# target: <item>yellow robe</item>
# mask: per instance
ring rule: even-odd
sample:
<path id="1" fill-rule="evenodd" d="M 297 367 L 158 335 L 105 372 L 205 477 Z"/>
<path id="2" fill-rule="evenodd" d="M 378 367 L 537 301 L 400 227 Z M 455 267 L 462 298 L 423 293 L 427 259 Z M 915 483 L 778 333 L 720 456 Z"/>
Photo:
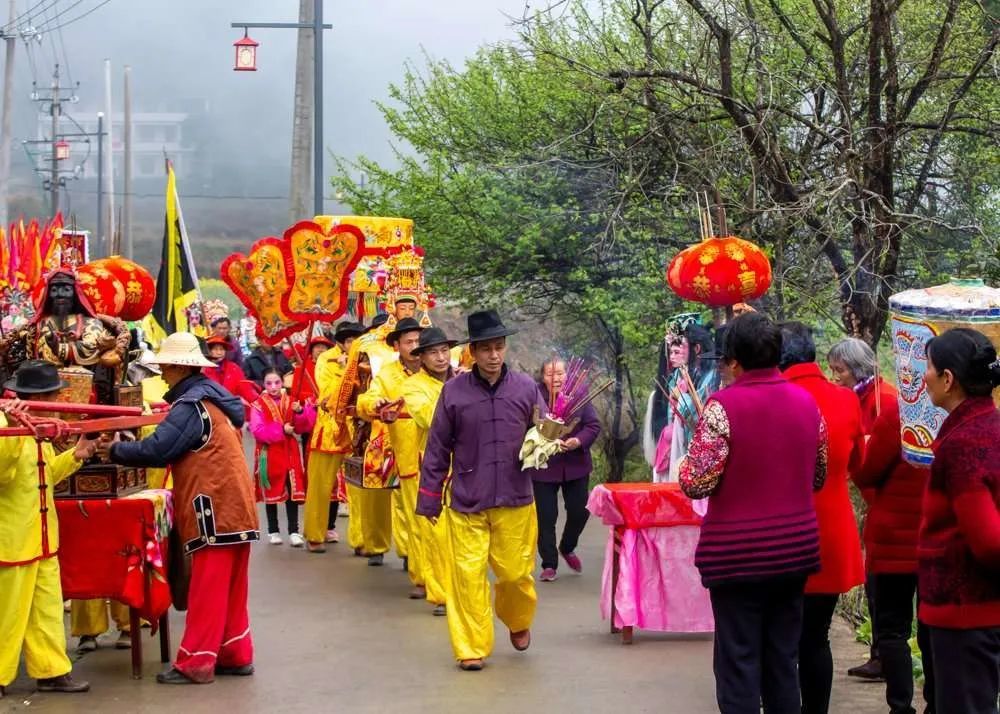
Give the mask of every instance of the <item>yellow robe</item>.
<path id="1" fill-rule="evenodd" d="M 388 430 L 389 442 L 395 456 L 395 469 L 399 477 L 400 487 L 392 492 L 393 515 L 392 530 L 398 556 L 407 558 L 409 575 L 413 584 L 422 585 L 420 558 L 420 549 L 418 542 L 416 508 L 419 466 L 416 427 L 412 419 L 402 418 L 384 427 Z M 373 423 L 373 431 L 378 422 L 375 406 L 379 400 L 395 401 L 401 397 L 403 384 L 410 374 L 398 359 L 384 365 L 373 379 L 367 391 L 358 397 L 357 412 L 360 417 Z"/>
<path id="2" fill-rule="evenodd" d="M 335 400 L 340 388 L 345 368 L 341 360 L 346 356 L 342 348 L 338 345 L 320 355 L 316 363 L 315 378 L 318 391 L 316 423 L 311 438 L 303 529 L 306 540 L 313 544 L 325 542 L 330 504 L 330 496 L 344 458 L 351 450 L 350 434 L 344 434 L 334 418 Z M 354 525 L 360 525 L 360 521 L 356 521 Z"/>
<path id="3" fill-rule="evenodd" d="M 435 524 L 429 519 L 417 516 L 417 525 L 421 554 L 422 579 L 426 589 L 426 599 L 434 605 L 446 604 L 447 581 L 449 576 L 450 545 L 447 529 L 447 519 L 439 518 Z M 417 432 L 418 458 L 422 459 L 425 450 L 434 413 L 444 383 L 422 370 L 407 379 L 403 385 L 402 394 L 405 401 L 405 409 L 411 416 Z"/>
<path id="4" fill-rule="evenodd" d="M 0 686 L 8 686 L 15 677 L 23 645 L 28 675 L 33 678 L 52 678 L 68 673 L 72 667 L 66 655 L 66 641 L 63 620 L 63 603 L 57 554 L 59 540 L 57 515 L 53 498 L 53 487 L 77 470 L 83 464 L 73 456 L 73 449 L 56 455 L 51 443 L 42 443 L 42 458 L 45 464 L 46 487 L 44 493 L 48 511 L 43 514 L 41 507 L 36 442 L 28 437 L 0 437 Z M 7 419 L 0 414 L 0 426 L 7 426 Z"/>

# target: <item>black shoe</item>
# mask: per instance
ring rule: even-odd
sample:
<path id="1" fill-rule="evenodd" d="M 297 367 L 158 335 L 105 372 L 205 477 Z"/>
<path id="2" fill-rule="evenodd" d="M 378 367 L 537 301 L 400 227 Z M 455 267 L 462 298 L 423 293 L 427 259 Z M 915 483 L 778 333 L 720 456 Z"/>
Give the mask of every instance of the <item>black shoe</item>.
<path id="1" fill-rule="evenodd" d="M 58 677 L 42 679 L 37 679 L 37 688 L 39 692 L 81 693 L 89 691 L 90 687 L 89 683 L 85 681 L 74 681 L 69 673 Z"/>
<path id="2" fill-rule="evenodd" d="M 881 660 L 876 658 L 871 658 L 868 662 L 858 666 L 850 668 L 847 672 L 848 676 L 854 677 L 871 681 L 884 681 Z"/>
<path id="3" fill-rule="evenodd" d="M 408 558 L 409 557 L 405 556 L 402 559 L 402 569 L 404 572 L 408 571 Z"/>
<path id="4" fill-rule="evenodd" d="M 175 668 L 171 667 L 171 668 L 160 673 L 156 677 L 157 682 L 163 684 L 176 684 L 180 685 L 187 684 L 196 684 L 198 683 L 191 679 Z"/>
<path id="5" fill-rule="evenodd" d="M 368 566 L 378 567 L 383 565 L 384 554 L 377 554 L 369 556 L 368 561 Z"/>
<path id="6" fill-rule="evenodd" d="M 445 604 L 439 604 L 434 607 L 433 612 L 433 616 L 446 616 L 447 613 Z"/>
<path id="7" fill-rule="evenodd" d="M 216 675 L 227 676 L 250 676 L 254 674 L 254 664 L 247 664 L 249 665 L 237 666 L 221 666 L 217 665 L 214 670 Z"/>

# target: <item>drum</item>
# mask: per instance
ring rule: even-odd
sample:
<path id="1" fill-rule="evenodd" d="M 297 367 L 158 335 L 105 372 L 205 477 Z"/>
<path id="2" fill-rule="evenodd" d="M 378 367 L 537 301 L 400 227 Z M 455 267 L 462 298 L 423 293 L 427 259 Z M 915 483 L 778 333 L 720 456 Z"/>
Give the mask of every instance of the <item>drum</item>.
<path id="1" fill-rule="evenodd" d="M 1000 351 L 1000 290 L 986 286 L 981 280 L 956 280 L 943 285 L 906 291 L 893 295 L 889 300 L 892 342 L 899 397 L 903 457 L 910 463 L 921 466 L 929 466 L 933 459 L 931 446 L 947 414 L 932 404 L 926 390 L 924 379 L 927 364 L 926 345 L 934 337 L 949 329 L 963 327 L 975 329 L 985 334 Z M 993 394 L 1000 405 L 1000 389 Z"/>

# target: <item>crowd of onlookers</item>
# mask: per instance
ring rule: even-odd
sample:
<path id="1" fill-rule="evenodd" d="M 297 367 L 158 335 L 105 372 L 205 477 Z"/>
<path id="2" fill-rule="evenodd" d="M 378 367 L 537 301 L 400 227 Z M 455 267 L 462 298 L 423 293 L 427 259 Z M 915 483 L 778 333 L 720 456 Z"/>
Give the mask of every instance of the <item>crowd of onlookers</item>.
<path id="1" fill-rule="evenodd" d="M 925 711 L 940 714 L 996 714 L 1000 686 L 1000 418 L 991 395 L 1000 382 L 1000 362 L 991 341 L 974 329 L 952 329 L 931 340 L 927 348 L 926 392 L 934 404 L 948 413 L 934 443 L 931 469 L 916 467 L 903 458 L 897 390 L 878 375 L 875 352 L 861 339 L 839 341 L 826 355 L 832 382 L 818 363 L 812 329 L 800 323 L 774 323 L 759 313 L 739 316 L 713 335 L 691 321 L 673 324 L 661 353 L 661 368 L 646 419 L 646 452 L 657 479 L 678 478 L 684 491 L 703 505 L 704 520 L 695 562 L 710 593 L 716 621 L 715 666 L 718 705 L 726 712 L 803 712 L 829 712 L 833 672 L 829 632 L 839 596 L 864 583 L 873 624 L 872 660 L 851 670 L 852 675 L 884 680 L 890 713 L 915 713 L 913 665 L 909 641 L 915 626 L 923 663 Z M 861 537 L 848 482 L 859 488 L 865 503 Z"/>

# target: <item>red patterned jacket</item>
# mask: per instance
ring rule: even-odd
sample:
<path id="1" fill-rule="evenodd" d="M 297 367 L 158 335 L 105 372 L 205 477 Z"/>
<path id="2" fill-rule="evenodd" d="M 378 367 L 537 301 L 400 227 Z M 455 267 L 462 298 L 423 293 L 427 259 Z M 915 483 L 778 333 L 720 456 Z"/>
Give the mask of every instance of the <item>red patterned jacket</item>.
<path id="1" fill-rule="evenodd" d="M 946 419 L 933 446 L 935 456 L 923 506 L 923 517 L 917 550 L 921 621 L 932 626 L 956 629 L 1000 627 L 1000 415 L 990 397 L 967 398 Z"/>

